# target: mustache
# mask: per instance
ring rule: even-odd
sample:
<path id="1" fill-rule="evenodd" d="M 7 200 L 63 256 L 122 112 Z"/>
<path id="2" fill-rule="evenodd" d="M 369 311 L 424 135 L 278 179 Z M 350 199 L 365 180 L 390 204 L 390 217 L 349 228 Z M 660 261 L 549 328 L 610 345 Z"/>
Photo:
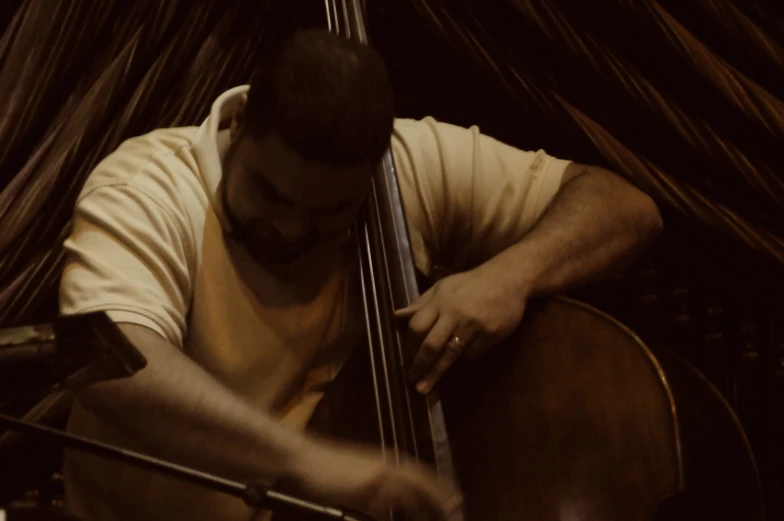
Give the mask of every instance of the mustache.
<path id="1" fill-rule="evenodd" d="M 268 245 L 271 244 L 279 245 L 283 247 L 305 244 L 317 243 L 327 241 L 349 232 L 349 229 L 340 229 L 324 233 L 311 228 L 303 235 L 293 240 L 286 238 L 275 229 L 268 226 L 265 221 L 254 219 L 244 225 L 241 234 L 251 240 L 255 239 Z"/>
<path id="2" fill-rule="evenodd" d="M 273 234 L 261 233 L 256 229 L 245 228 L 237 229 L 235 228 L 231 234 L 231 236 L 247 247 L 253 249 L 268 249 L 295 250 L 312 243 L 318 242 L 320 235 L 315 233 L 310 232 L 305 235 L 293 240 L 284 238 L 278 234 Z"/>
<path id="3" fill-rule="evenodd" d="M 255 239 L 268 244 L 277 244 L 283 246 L 290 245 L 303 244 L 317 241 L 324 236 L 315 230 L 310 230 L 303 235 L 295 239 L 288 239 L 275 230 L 266 229 L 258 227 L 254 228 L 251 224 L 247 229 L 249 237 L 254 237 Z"/>
<path id="4" fill-rule="evenodd" d="M 251 232 L 246 228 L 237 235 L 243 236 L 240 241 L 251 255 L 259 261 L 280 262 L 294 259 L 344 234 L 350 234 L 350 230 L 341 230 L 327 234 L 320 233 L 312 230 L 303 236 L 292 241 L 284 238 L 278 233 L 273 232 L 271 237 L 266 234 L 260 235 L 259 231 Z"/>

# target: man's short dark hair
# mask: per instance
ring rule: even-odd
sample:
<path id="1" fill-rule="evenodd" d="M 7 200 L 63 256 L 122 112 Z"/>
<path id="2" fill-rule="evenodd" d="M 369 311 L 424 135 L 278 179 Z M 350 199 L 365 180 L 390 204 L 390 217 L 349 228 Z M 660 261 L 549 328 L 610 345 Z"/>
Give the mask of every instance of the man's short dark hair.
<path id="1" fill-rule="evenodd" d="M 322 30 L 307 30 L 296 33 L 285 41 L 277 52 L 264 61 L 255 72 L 250 84 L 244 124 L 249 136 L 260 137 L 272 133 L 277 134 L 303 158 L 334 166 L 352 166 L 369 162 L 373 164 L 378 162 L 389 145 L 394 121 L 394 106 L 393 91 L 382 56 L 371 47 Z"/>

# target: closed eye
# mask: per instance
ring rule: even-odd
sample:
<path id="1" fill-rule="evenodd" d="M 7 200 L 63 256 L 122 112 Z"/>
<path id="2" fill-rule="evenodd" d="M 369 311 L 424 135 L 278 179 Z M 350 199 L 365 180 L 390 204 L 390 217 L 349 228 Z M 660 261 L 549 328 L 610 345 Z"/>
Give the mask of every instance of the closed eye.
<path id="1" fill-rule="evenodd" d="M 296 206 L 295 202 L 283 196 L 274 186 L 259 175 L 253 177 L 255 184 L 269 201 L 292 207 Z"/>

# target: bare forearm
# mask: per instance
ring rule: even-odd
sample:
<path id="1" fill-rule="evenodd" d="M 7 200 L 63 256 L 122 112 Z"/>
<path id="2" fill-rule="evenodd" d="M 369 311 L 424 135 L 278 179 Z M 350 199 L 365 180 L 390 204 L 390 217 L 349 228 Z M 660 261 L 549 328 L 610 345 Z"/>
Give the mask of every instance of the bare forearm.
<path id="1" fill-rule="evenodd" d="M 148 366 L 131 378 L 99 383 L 82 391 L 79 396 L 83 404 L 104 421 L 118 428 L 159 456 L 206 471 L 241 480 L 284 477 L 292 465 L 291 458 L 304 437 L 285 429 L 272 418 L 240 399 L 177 349 L 151 331 L 141 327 L 122 325 L 123 331 L 148 359 Z"/>
<path id="2" fill-rule="evenodd" d="M 519 242 L 489 261 L 498 272 L 507 273 L 522 287 L 527 297 L 555 294 L 573 287 L 593 282 L 620 270 L 655 239 L 661 231 L 661 217 L 654 203 L 649 197 L 607 171 L 592 167 L 566 184 L 536 226 Z"/>

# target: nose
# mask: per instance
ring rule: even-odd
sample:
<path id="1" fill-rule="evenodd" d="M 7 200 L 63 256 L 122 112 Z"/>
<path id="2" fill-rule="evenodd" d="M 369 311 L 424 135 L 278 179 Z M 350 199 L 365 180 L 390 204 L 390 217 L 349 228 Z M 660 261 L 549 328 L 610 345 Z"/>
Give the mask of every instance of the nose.
<path id="1" fill-rule="evenodd" d="M 306 217 L 296 216 L 298 217 L 287 217 L 284 219 L 279 219 L 274 222 L 273 225 L 280 238 L 286 241 L 294 242 L 304 237 L 310 231 L 310 220 Z"/>

